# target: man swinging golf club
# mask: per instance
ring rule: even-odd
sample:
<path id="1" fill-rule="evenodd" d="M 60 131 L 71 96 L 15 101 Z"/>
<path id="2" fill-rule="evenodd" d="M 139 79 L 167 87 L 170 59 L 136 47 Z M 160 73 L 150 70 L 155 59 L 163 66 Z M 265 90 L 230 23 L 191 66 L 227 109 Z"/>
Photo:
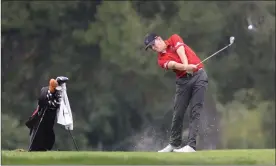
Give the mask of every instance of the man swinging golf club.
<path id="1" fill-rule="evenodd" d="M 149 48 L 158 53 L 158 63 L 161 68 L 168 70 L 173 70 L 176 74 L 176 91 L 174 103 L 174 109 L 171 130 L 170 143 L 163 149 L 157 152 L 196 152 L 196 138 L 198 134 L 199 124 L 200 115 L 203 110 L 204 99 L 204 95 L 208 85 L 208 77 L 199 58 L 191 48 L 185 44 L 180 36 L 176 34 L 170 36 L 167 40 L 163 40 L 159 35 L 152 33 L 146 36 L 144 40 L 145 47 L 146 51 Z M 191 110 L 189 124 L 189 132 L 187 145 L 180 149 L 182 142 L 182 132 L 184 115 L 189 104 L 190 104 Z"/>

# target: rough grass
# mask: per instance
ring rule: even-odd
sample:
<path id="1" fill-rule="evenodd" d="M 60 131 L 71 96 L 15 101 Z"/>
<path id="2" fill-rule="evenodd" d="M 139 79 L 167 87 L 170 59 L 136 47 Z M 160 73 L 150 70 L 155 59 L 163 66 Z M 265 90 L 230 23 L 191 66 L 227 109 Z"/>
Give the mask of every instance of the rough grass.
<path id="1" fill-rule="evenodd" d="M 35 152 L 9 151 L 2 151 L 2 164 L 18 164 L 22 165 L 39 164 L 47 164 L 51 165 L 56 164 L 61 164 L 68 165 L 66 164 L 88 165 L 96 164 L 99 165 L 133 165 L 137 164 L 142 165 L 155 165 L 159 164 L 161 165 L 168 164 L 177 165 L 184 164 L 188 165 L 203 164 L 208 164 L 241 165 L 239 164 L 250 165 L 257 164 L 259 165 L 264 164 L 275 165 L 275 150 L 274 149 L 270 150 L 229 150 L 199 151 L 195 153 L 168 153 L 146 152 L 90 152 L 84 151 L 80 152 L 64 151 Z"/>

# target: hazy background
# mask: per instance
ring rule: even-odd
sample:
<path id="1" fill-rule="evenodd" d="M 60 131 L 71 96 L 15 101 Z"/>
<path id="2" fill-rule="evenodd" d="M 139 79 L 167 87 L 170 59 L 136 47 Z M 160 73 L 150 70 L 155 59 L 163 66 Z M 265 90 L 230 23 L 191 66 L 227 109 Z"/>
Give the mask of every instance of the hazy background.
<path id="1" fill-rule="evenodd" d="M 202 125 L 200 133 L 198 149 L 275 148 L 275 2 L 263 1 L 244 2 L 240 1 L 226 2 L 158 1 L 144 2 L 134 1 L 62 1 L 12 2 L 2 1 L 1 18 L 2 31 L 1 40 L 1 84 L 2 89 L 1 100 L 1 123 L 2 149 L 8 149 L 27 148 L 29 143 L 29 131 L 24 124 L 36 107 L 38 95 L 42 86 L 47 86 L 50 79 L 61 75 L 69 77 L 70 80 L 67 85 L 69 98 L 74 117 L 74 127 L 73 134 L 81 150 L 95 150 L 154 151 L 158 150 L 167 144 L 171 122 L 175 84 L 175 74 L 161 69 L 157 64 L 156 54 L 143 51 L 143 40 L 146 33 L 153 31 L 166 38 L 175 33 L 181 35 L 185 43 L 189 45 L 203 59 L 215 52 L 229 43 L 229 37 L 233 35 L 236 39 L 233 46 L 207 62 L 205 66 L 209 77 L 209 88 L 206 97 L 206 106 L 201 118 Z M 74 145 L 70 136 L 63 126 L 55 124 L 56 144 L 53 150 L 74 150 Z M 247 29 L 249 19 L 253 22 L 257 30 L 251 31 Z M 186 115 L 183 137 L 187 138 L 188 119 Z"/>

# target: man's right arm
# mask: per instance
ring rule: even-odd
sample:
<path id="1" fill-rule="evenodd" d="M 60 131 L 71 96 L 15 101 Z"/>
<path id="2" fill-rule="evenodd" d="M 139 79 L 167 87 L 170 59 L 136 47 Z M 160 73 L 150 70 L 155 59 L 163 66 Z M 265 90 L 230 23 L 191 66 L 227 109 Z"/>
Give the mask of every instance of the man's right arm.
<path id="1" fill-rule="evenodd" d="M 170 69 L 181 70 L 179 71 L 191 70 L 196 69 L 196 65 L 191 64 L 185 65 L 184 64 L 173 61 L 169 61 L 168 63 L 167 61 L 167 68 Z"/>
<path id="2" fill-rule="evenodd" d="M 163 60 L 158 60 L 158 63 L 160 67 L 166 69 L 170 69 L 182 71 L 192 71 L 192 70 L 197 68 L 197 66 L 192 64 L 188 64 L 184 65 L 184 64 L 173 61 Z"/>
<path id="3" fill-rule="evenodd" d="M 184 64 L 178 63 L 174 61 L 171 61 L 167 62 L 167 68 L 169 69 L 173 69 L 180 70 L 181 71 L 186 69 L 186 66 Z"/>

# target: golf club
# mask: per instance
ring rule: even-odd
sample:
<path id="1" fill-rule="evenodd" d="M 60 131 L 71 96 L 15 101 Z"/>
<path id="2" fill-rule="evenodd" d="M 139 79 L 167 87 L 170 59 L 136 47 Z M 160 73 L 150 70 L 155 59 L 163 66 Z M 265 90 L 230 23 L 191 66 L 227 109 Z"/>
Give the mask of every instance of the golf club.
<path id="1" fill-rule="evenodd" d="M 220 52 L 224 50 L 230 46 L 234 43 L 235 37 L 233 36 L 231 36 L 229 40 L 230 42 L 228 45 L 216 52 L 206 58 L 196 65 L 197 66 L 202 63 L 214 56 L 218 54 Z"/>

